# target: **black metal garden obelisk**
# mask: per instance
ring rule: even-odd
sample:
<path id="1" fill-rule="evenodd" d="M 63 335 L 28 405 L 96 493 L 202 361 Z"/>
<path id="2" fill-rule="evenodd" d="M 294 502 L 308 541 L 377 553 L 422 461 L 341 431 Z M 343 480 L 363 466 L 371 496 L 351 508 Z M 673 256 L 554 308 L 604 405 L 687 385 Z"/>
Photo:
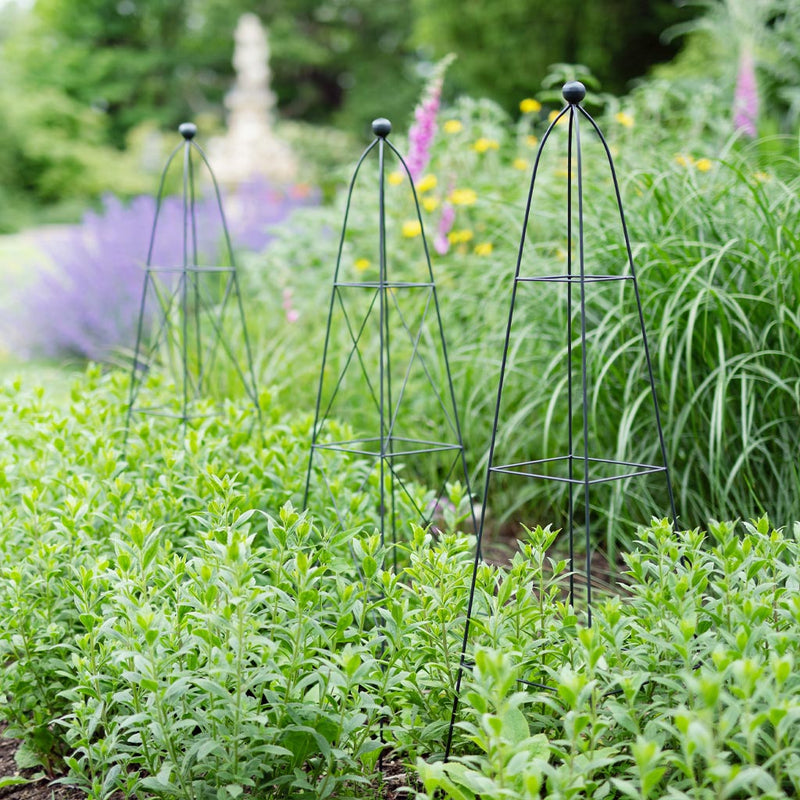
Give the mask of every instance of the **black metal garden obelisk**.
<path id="1" fill-rule="evenodd" d="M 350 184 L 333 280 L 303 504 L 307 505 L 315 483 L 333 506 L 342 525 L 350 513 L 331 484 L 338 479 L 336 462 L 347 454 L 365 464 L 362 485 L 354 490 L 375 497 L 374 517 L 383 541 L 396 542 L 401 503 L 423 526 L 431 522 L 445 501 L 446 484 L 453 479 L 463 480 L 468 499 L 472 496 L 437 294 L 416 191 L 408 166 L 388 138 L 392 126 L 387 119 L 376 119 L 371 126 L 375 137 L 361 155 Z M 344 255 L 354 191 L 358 177 L 377 188 L 377 221 L 372 215 L 374 200 L 369 203 L 376 241 L 369 238 L 372 269 L 353 269 L 352 257 Z M 411 202 L 413 238 L 391 237 L 386 204 L 402 197 Z M 413 473 L 437 476 L 437 489 L 422 501 Z M 386 154 L 395 160 L 402 183 L 389 195 L 386 177 Z M 391 260 L 387 239 L 407 249 L 403 256 Z M 341 438 L 339 422 L 349 422 L 355 432 L 352 438 Z M 428 399 L 424 420 L 416 411 L 422 394 Z M 369 169 L 375 165 L 369 154 L 377 154 L 377 174 Z"/>
<path id="2" fill-rule="evenodd" d="M 620 190 L 610 149 L 596 123 L 581 105 L 586 93 L 584 85 L 574 80 L 564 86 L 562 92 L 566 105 L 551 122 L 540 143 L 532 173 L 511 297 L 499 382 L 473 571 L 446 753 L 449 758 L 469 642 L 482 537 L 492 477 L 500 473 L 525 479 L 557 482 L 568 487 L 567 531 L 569 550 L 569 602 L 575 604 L 575 560 L 576 504 L 582 507 L 585 556 L 587 624 L 591 625 L 592 583 L 590 489 L 601 484 L 657 473 L 663 474 L 673 521 L 676 514 L 652 365 L 631 247 L 622 206 Z M 566 297 L 566 400 L 567 452 L 553 457 L 507 463 L 497 458 L 496 446 L 502 425 L 501 412 L 505 382 L 513 373 L 509 368 L 514 320 L 521 288 L 527 284 L 544 288 L 544 284 L 564 285 Z M 587 365 L 587 320 L 592 286 L 622 280 L 630 284 L 638 313 L 638 334 L 643 351 L 654 421 L 653 426 L 658 438 L 661 456 L 661 464 L 637 463 L 595 456 L 592 451 L 590 439 L 591 390 Z M 568 121 L 566 164 L 566 271 L 559 274 L 522 274 L 523 254 L 542 154 L 556 126 Z M 624 246 L 625 269 L 619 274 L 596 274 L 588 270 L 584 234 L 584 167 L 581 144 L 581 123 L 588 122 L 588 130 L 596 135 L 607 160 Z M 579 324 L 575 332 L 574 316 Z"/>
<path id="3" fill-rule="evenodd" d="M 209 412 L 198 408 L 198 402 L 208 395 L 224 391 L 228 384 L 238 383 L 255 408 L 255 419 L 261 419 L 251 351 L 233 251 L 217 182 L 204 152 L 195 140 L 197 129 L 193 123 L 182 123 L 179 128 L 183 141 L 170 153 L 161 176 L 148 250 L 133 359 L 125 431 L 127 445 L 133 414 L 150 414 L 179 420 L 185 436 L 188 421 Z M 177 262 L 159 263 L 156 259 L 160 217 L 164 207 L 166 181 L 169 170 L 179 153 L 183 155 L 182 172 L 181 255 Z M 219 215 L 221 257 L 216 265 L 199 264 L 198 239 L 200 229 L 195 159 L 206 168 L 213 188 L 213 208 Z M 173 403 L 153 405 L 143 401 L 146 394 L 146 378 L 156 366 L 166 367 L 175 381 L 177 392 Z M 232 340 L 232 325 L 238 325 L 235 335 L 243 338 L 245 364 L 241 364 Z"/>

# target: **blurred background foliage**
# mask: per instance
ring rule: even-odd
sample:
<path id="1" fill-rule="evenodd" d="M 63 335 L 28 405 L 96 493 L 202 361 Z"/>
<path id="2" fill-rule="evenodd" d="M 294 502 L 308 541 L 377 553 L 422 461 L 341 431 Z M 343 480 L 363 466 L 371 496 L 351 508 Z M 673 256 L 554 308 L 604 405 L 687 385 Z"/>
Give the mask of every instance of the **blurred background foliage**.
<path id="1" fill-rule="evenodd" d="M 327 142 L 341 142 L 342 135 L 364 135 L 372 118 L 383 114 L 403 124 L 435 62 L 452 51 L 457 57 L 448 74 L 444 100 L 461 95 L 488 97 L 515 116 L 520 98 L 536 95 L 554 64 L 580 64 L 607 97 L 622 95 L 648 75 L 686 86 L 688 78 L 732 92 L 742 51 L 754 54 L 766 114 L 762 114 L 762 134 L 792 131 L 800 115 L 800 4 L 795 0 L 543 0 L 407 0 L 378 3 L 368 0 L 0 0 L 0 141 L 0 230 L 13 230 L 31 222 L 79 218 L 80 210 L 110 189 L 124 196 L 148 190 L 162 153 L 155 149 L 156 131 L 171 130 L 187 117 L 201 122 L 206 137 L 224 123 L 224 97 L 232 82 L 233 31 L 240 14 L 254 11 L 269 28 L 272 80 L 281 119 L 292 122 L 291 135 L 328 162 Z"/>
<path id="2" fill-rule="evenodd" d="M 678 50 L 677 43 L 661 36 L 671 26 L 688 20 L 694 15 L 690 7 L 667 0 L 605 0 L 587 3 L 583 0 L 505 0 L 501 3 L 488 3 L 483 0 L 412 0 L 414 15 L 414 41 L 437 58 L 452 51 L 460 56 L 450 75 L 453 91 L 493 98 L 509 111 L 515 109 L 520 98 L 528 96 L 553 63 L 564 62 L 585 65 L 608 92 L 621 93 L 627 89 L 631 80 L 645 74 L 654 63 L 668 61 Z"/>
<path id="3" fill-rule="evenodd" d="M 666 0 L 604 0 L 552 3 L 548 0 L 394 0 L 385 4 L 366 0 L 34 0 L 12 0 L 0 5 L 0 140 L 0 230 L 15 229 L 30 219 L 30 210 L 60 209 L 54 218 L 76 218 L 75 207 L 111 188 L 123 195 L 144 190 L 141 159 L 127 152 L 146 144 L 152 128 L 171 129 L 187 118 L 203 120 L 206 131 L 223 122 L 223 99 L 232 82 L 233 31 L 240 13 L 255 12 L 269 28 L 272 78 L 281 117 L 315 125 L 333 124 L 344 131 L 361 134 L 376 115 L 405 120 L 434 61 L 450 51 L 458 55 L 447 84 L 449 95 L 490 96 L 508 111 L 538 88 L 551 63 L 568 61 L 584 63 L 606 91 L 620 92 L 657 62 L 674 57 L 680 43 L 660 36 L 668 26 L 691 19 L 693 11 Z"/>

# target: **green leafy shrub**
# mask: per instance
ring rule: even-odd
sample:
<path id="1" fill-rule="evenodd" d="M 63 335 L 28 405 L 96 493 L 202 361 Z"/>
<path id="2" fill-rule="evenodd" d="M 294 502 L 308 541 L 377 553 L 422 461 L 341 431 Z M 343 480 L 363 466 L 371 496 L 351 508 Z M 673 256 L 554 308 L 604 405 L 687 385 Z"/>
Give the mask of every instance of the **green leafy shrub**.
<path id="1" fill-rule="evenodd" d="M 417 797 L 430 799 L 437 791 L 450 798 L 681 797 L 793 797 L 800 786 L 800 762 L 796 747 L 800 717 L 800 685 L 794 672 L 800 629 L 796 596 L 800 523 L 790 532 L 773 531 L 765 518 L 745 526 L 742 534 L 733 523 L 715 523 L 706 534 L 696 530 L 678 534 L 665 520 L 641 531 L 638 549 L 626 556 L 630 583 L 627 598 L 608 598 L 593 611 L 593 628 L 574 627 L 574 618 L 563 617 L 561 658 L 547 663 L 540 654 L 541 641 L 528 631 L 528 639 L 476 650 L 460 725 L 463 754 L 447 764 L 416 762 L 426 790 Z M 550 612 L 556 619 L 566 611 L 554 603 Z M 525 694 L 520 694 L 518 679 L 528 680 Z M 530 681 L 530 669 L 535 665 L 540 678 Z"/>
<path id="2" fill-rule="evenodd" d="M 41 764 L 51 776 L 67 765 L 71 780 L 99 799 L 117 792 L 193 797 L 256 791 L 291 797 L 322 797 L 367 783 L 382 747 L 380 721 L 396 715 L 428 725 L 430 708 L 436 711 L 435 731 L 402 737 L 404 747 L 435 747 L 446 726 L 446 709 L 428 696 L 446 695 L 452 681 L 439 688 L 448 658 L 455 658 L 455 629 L 430 630 L 422 618 L 408 631 L 404 622 L 417 606 L 415 591 L 383 568 L 384 552 L 374 528 L 375 512 L 361 490 L 360 465 L 343 459 L 338 469 L 341 496 L 354 524 L 344 530 L 334 513 L 320 528 L 285 504 L 301 492 L 310 441 L 310 418 L 287 416 L 261 394 L 264 431 L 253 430 L 253 408 L 230 402 L 191 422 L 181 442 L 178 426 L 152 416 L 136 416 L 124 455 L 121 451 L 127 380 L 117 372 L 104 376 L 92 368 L 59 409 L 41 390 L 27 391 L 19 382 L 4 388 L 0 404 L 6 448 L 3 463 L 4 524 L 0 548 L 0 609 L 4 622 L 0 636 L 0 696 L 9 734 L 24 738 L 24 764 Z M 454 620 L 468 575 L 469 543 L 449 538 L 446 545 L 455 566 L 445 597 Z M 407 669 L 405 656 L 409 645 L 430 655 L 429 676 Z M 404 557 L 412 564 L 427 556 L 430 538 L 418 530 Z M 150 390 L 168 397 L 173 387 L 153 379 Z"/>
<path id="3" fill-rule="evenodd" d="M 130 797 L 369 797 L 382 753 L 418 765 L 423 799 L 438 789 L 453 797 L 643 797 L 794 796 L 800 788 L 800 685 L 793 669 L 800 642 L 800 608 L 796 596 L 800 530 L 774 531 L 766 519 L 742 526 L 715 522 L 708 531 L 677 532 L 664 520 L 640 531 L 638 547 L 626 556 L 629 574 L 622 597 L 602 596 L 586 629 L 584 609 L 565 604 L 565 562 L 552 555 L 557 531 L 534 527 L 506 566 L 479 565 L 459 717 L 451 763 L 436 763 L 447 741 L 473 566 L 474 538 L 450 531 L 458 512 L 449 512 L 443 533 L 411 526 L 396 554 L 381 545 L 368 504 L 353 488 L 362 482 L 358 462 L 341 461 L 341 492 L 352 492 L 353 526 L 343 527 L 324 509 L 317 520 L 293 510 L 308 453 L 310 418 L 286 414 L 263 393 L 264 436 L 250 431 L 252 410 L 229 402 L 213 416 L 190 423 L 185 441 L 176 441 L 177 426 L 149 417 L 136 421 L 125 457 L 120 450 L 127 378 L 91 370 L 60 403 L 18 384 L 4 387 L 0 400 L 2 424 L 0 571 L 0 707 L 9 732 L 26 741 L 20 758 L 83 788 L 91 798 Z M 450 499 L 459 504 L 461 488 L 453 486 Z"/>

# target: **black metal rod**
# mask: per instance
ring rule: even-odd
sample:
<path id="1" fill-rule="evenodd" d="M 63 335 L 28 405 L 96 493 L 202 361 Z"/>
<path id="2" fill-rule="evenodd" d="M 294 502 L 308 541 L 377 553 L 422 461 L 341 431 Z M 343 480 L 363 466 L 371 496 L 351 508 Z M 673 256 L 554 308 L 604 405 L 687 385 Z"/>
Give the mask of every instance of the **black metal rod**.
<path id="1" fill-rule="evenodd" d="M 386 402 L 387 342 L 388 330 L 384 327 L 386 323 L 386 252 L 385 229 L 385 175 L 384 150 L 385 140 L 382 136 L 378 141 L 379 197 L 379 336 L 380 343 L 379 358 L 379 398 L 380 464 L 379 469 L 380 491 L 380 544 L 385 547 L 385 519 L 386 511 L 385 488 L 385 459 L 387 450 L 386 439 Z"/>
<path id="2" fill-rule="evenodd" d="M 592 626 L 592 596 L 590 498 L 589 457 L 589 421 L 587 347 L 586 302 L 585 265 L 582 158 L 579 119 L 575 112 L 575 106 L 571 106 L 571 115 L 575 123 L 574 129 L 577 164 L 577 181 L 580 273 L 581 277 L 580 290 L 581 348 L 582 409 L 583 427 L 584 493 L 584 534 L 585 554 L 587 617 L 588 627 Z"/>
<path id="3" fill-rule="evenodd" d="M 448 761 L 451 751 L 455 724 L 458 712 L 459 698 L 465 664 L 465 657 L 469 638 L 478 568 L 481 558 L 481 545 L 485 524 L 490 480 L 498 427 L 506 364 L 507 364 L 514 309 L 528 221 L 531 213 L 534 187 L 544 145 L 550 136 L 555 126 L 567 110 L 565 108 L 551 123 L 543 137 L 536 155 L 527 200 L 513 284 L 499 377 L 494 417 L 488 455 L 486 476 L 484 486 L 480 518 L 476 538 L 476 543 L 471 582 L 459 663 L 456 680 L 451 718 L 449 725 L 444 758 Z"/>
<path id="4" fill-rule="evenodd" d="M 182 402 L 183 422 L 183 434 L 186 438 L 188 419 L 188 290 L 188 285 L 186 269 L 189 263 L 188 254 L 188 215 L 189 199 L 188 177 L 190 166 L 190 144 L 186 140 L 184 150 L 183 195 L 183 263 L 184 271 L 181 277 L 182 288 L 181 293 L 181 306 L 183 339 L 181 345 L 181 349 L 183 372 L 183 398 Z"/>
<path id="5" fill-rule="evenodd" d="M 573 141 L 574 109 L 569 105 L 569 121 L 567 167 L 567 272 L 568 276 L 567 289 L 567 353 L 566 360 L 568 388 L 568 410 L 567 414 L 569 463 L 568 518 L 569 576 L 569 593 L 570 603 L 574 608 L 575 598 L 574 573 L 574 516 L 573 459 L 574 445 L 573 422 L 574 409 L 573 394 L 573 279 L 573 237 L 572 218 L 573 214 L 572 167 L 573 157 L 572 153 Z M 584 279 L 581 273 L 579 280 Z"/>
<path id="6" fill-rule="evenodd" d="M 358 161 L 349 185 L 344 214 L 344 219 L 338 249 L 325 336 L 318 392 L 315 407 L 315 416 L 312 431 L 312 439 L 302 506 L 307 507 L 308 503 L 311 476 L 316 443 L 319 435 L 321 405 L 325 371 L 329 348 L 333 314 L 337 290 L 337 282 L 340 269 L 348 218 L 350 211 L 354 186 L 362 165 L 370 152 L 377 146 L 378 142 L 377 138 L 367 146 Z"/>

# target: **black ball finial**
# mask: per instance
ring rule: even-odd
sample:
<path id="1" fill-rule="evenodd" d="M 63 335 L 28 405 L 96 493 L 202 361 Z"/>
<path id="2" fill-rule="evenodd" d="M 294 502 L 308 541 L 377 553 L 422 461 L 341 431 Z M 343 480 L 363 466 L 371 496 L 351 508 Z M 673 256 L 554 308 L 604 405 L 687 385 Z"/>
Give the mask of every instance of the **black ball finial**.
<path id="1" fill-rule="evenodd" d="M 197 127 L 194 123 L 188 122 L 184 122 L 179 127 L 179 131 L 182 136 L 188 141 L 193 139 L 197 132 Z"/>
<path id="2" fill-rule="evenodd" d="M 563 86 L 562 91 L 562 95 L 568 104 L 577 105 L 585 98 L 586 92 L 585 86 L 580 81 L 570 81 Z"/>
<path id="3" fill-rule="evenodd" d="M 386 138 L 391 131 L 392 127 L 391 122 L 385 118 L 377 118 L 372 123 L 372 130 L 375 135 L 382 138 Z"/>

